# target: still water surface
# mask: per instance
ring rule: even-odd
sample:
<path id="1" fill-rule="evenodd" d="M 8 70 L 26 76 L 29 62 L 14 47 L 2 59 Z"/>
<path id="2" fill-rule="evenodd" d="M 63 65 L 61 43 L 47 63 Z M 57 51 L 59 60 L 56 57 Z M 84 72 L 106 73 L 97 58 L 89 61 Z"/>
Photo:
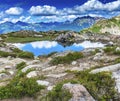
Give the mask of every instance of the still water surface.
<path id="1" fill-rule="evenodd" d="M 59 42 L 53 41 L 38 41 L 36 42 L 32 42 L 23 44 L 21 43 L 15 43 L 14 45 L 20 49 L 24 51 L 28 51 L 34 53 L 35 56 L 41 55 L 45 55 L 49 54 L 53 52 L 62 52 L 71 50 L 72 51 L 81 51 L 85 49 L 86 48 L 91 48 L 104 47 L 104 44 L 98 42 L 94 42 L 94 43 L 89 41 L 85 41 L 81 43 L 75 43 L 69 46 L 67 46 L 65 47 L 58 43 Z"/>

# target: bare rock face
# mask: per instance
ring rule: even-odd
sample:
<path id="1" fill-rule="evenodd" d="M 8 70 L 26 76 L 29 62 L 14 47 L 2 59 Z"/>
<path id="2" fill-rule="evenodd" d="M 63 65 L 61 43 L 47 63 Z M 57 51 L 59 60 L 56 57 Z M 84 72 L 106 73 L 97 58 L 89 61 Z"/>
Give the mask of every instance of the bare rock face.
<path id="1" fill-rule="evenodd" d="M 23 71 L 21 72 L 25 72 L 29 69 L 35 69 L 40 68 L 42 67 L 38 64 L 36 65 L 31 65 L 27 66 L 21 70 Z"/>
<path id="2" fill-rule="evenodd" d="M 74 84 L 68 83 L 63 85 L 63 89 L 66 89 L 70 91 L 71 94 L 72 92 L 73 97 L 68 101 L 95 101 L 93 98 L 86 89 L 85 87 L 79 84 Z"/>
<path id="3" fill-rule="evenodd" d="M 110 72 L 114 72 L 120 69 L 120 63 L 117 64 L 108 66 L 107 66 L 100 68 L 92 70 L 90 73 L 94 73 L 93 74 L 106 71 Z"/>
<path id="4" fill-rule="evenodd" d="M 67 39 L 75 37 L 73 36 L 73 32 L 68 32 L 65 34 L 60 34 L 55 40 L 63 43 L 69 41 L 71 41 Z"/>

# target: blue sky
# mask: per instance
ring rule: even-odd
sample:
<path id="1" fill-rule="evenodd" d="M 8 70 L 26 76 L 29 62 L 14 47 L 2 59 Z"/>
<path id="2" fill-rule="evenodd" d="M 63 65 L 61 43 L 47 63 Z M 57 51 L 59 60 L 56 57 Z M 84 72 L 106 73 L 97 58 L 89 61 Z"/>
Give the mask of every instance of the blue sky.
<path id="1" fill-rule="evenodd" d="M 78 17 L 89 15 L 92 16 L 96 16 L 109 18 L 120 14 L 120 0 L 3 0 L 0 4 L 0 23 L 7 22 L 5 21 L 10 21 L 14 23 L 18 21 L 28 22 L 32 23 L 39 22 L 53 22 L 58 21 L 60 22 L 68 20 L 72 20 Z"/>

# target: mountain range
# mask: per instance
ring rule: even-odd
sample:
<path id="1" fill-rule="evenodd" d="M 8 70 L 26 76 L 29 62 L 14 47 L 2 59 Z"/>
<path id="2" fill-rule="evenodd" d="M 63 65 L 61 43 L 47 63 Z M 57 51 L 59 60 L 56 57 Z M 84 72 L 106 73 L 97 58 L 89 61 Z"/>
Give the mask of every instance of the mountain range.
<path id="1" fill-rule="evenodd" d="M 47 23 L 43 22 L 37 23 L 30 23 L 19 21 L 15 23 L 9 22 L 5 22 L 0 24 L 0 32 L 1 34 L 11 32 L 22 30 L 31 30 L 39 32 L 40 31 L 44 31 L 55 30 L 59 31 L 60 30 L 71 30 L 79 32 L 80 31 L 85 28 L 89 28 L 91 26 L 96 22 L 102 19 L 105 19 L 101 17 L 100 17 L 82 16 L 84 17 L 79 17 L 73 20 L 73 21 L 57 22 L 51 22 Z"/>

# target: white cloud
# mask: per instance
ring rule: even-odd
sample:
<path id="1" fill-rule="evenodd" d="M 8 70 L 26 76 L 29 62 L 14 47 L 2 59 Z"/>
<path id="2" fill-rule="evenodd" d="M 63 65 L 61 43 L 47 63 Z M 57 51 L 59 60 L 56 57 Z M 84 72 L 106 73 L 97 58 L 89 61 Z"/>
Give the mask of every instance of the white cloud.
<path id="1" fill-rule="evenodd" d="M 3 18 L 5 14 L 2 12 L 0 12 L 0 18 Z"/>
<path id="2" fill-rule="evenodd" d="M 117 10 L 120 6 L 120 0 L 115 1 L 108 3 L 104 4 L 101 2 L 97 0 L 87 0 L 89 1 L 85 3 L 81 6 L 78 6 L 74 7 L 74 10 L 83 12 L 93 10 L 101 10 L 110 11 Z"/>
<path id="3" fill-rule="evenodd" d="M 98 42 L 94 42 L 94 43 L 89 41 L 85 41 L 79 44 L 74 43 L 74 46 L 78 47 L 81 46 L 85 48 L 93 48 L 104 47 L 105 44 L 100 43 Z"/>
<path id="4" fill-rule="evenodd" d="M 20 15 L 23 11 L 23 9 L 19 7 L 12 7 L 5 11 L 6 14 L 13 15 Z"/>
<path id="5" fill-rule="evenodd" d="M 53 15 L 57 13 L 56 7 L 47 5 L 43 5 L 45 6 L 32 6 L 29 11 L 31 13 L 29 14 L 36 15 L 49 15 L 47 16 L 52 15 Z"/>
<path id="6" fill-rule="evenodd" d="M 31 44 L 33 48 L 51 48 L 57 46 L 59 44 L 57 42 L 53 41 L 49 42 L 51 41 L 39 41 L 41 42 L 37 41 L 39 42 L 33 42 L 29 43 Z M 21 49 L 27 45 L 28 44 L 14 43 L 16 44 L 12 44 Z"/>
<path id="7" fill-rule="evenodd" d="M 57 42 L 53 41 L 52 42 L 48 41 L 42 41 L 40 42 L 33 42 L 29 44 L 31 44 L 33 48 L 51 48 L 57 46 Z"/>
<path id="8" fill-rule="evenodd" d="M 20 15 L 23 11 L 23 9 L 18 7 L 12 7 L 5 11 L 0 13 L 0 23 L 7 22 L 5 21 L 10 21 L 14 23 L 18 22 L 16 21 L 21 21 L 26 22 L 35 23 L 39 21 L 40 22 L 55 22 L 55 21 L 59 22 L 63 22 L 67 20 L 69 20 L 71 21 L 78 17 L 85 16 L 89 15 L 95 17 L 106 17 L 108 18 L 119 15 L 120 13 L 120 0 L 115 1 L 104 4 L 98 0 L 88 0 L 87 2 L 82 5 L 78 5 L 71 8 L 69 8 L 57 9 L 56 7 L 47 5 L 41 6 L 33 6 L 29 9 L 29 13 L 31 14 L 27 14 L 28 12 L 23 16 L 9 16 L 6 14 L 15 15 Z M 37 16 L 32 16 L 34 15 L 39 15 Z"/>
<path id="9" fill-rule="evenodd" d="M 15 23 L 19 21 L 26 22 L 30 22 L 31 18 L 31 16 L 25 17 L 26 16 L 21 16 L 18 18 L 10 18 L 12 17 L 7 18 L 3 18 L 1 22 L 0 20 L 0 25 L 1 23 L 10 22 Z"/>
<path id="10" fill-rule="evenodd" d="M 72 8 L 64 8 L 58 12 L 60 13 L 58 14 L 65 15 L 82 15 L 89 14 L 93 13 L 93 14 L 97 12 L 102 13 L 100 12 L 104 12 L 107 13 L 105 12 L 109 13 L 107 12 L 111 13 L 109 12 L 114 11 L 120 10 L 120 0 L 115 1 L 108 3 L 104 4 L 98 0 L 88 0 L 87 2 L 82 5 L 78 6 L 80 5 L 75 6 Z"/>
<path id="11" fill-rule="evenodd" d="M 39 17 L 39 21 L 43 21 L 44 20 L 46 22 L 52 22 L 50 21 L 55 22 L 55 21 L 58 22 L 63 22 L 67 20 L 72 21 L 70 20 L 74 20 L 76 17 L 80 17 L 75 15 L 71 15 L 59 16 L 55 15 L 53 16 L 45 16 Z"/>
<path id="12" fill-rule="evenodd" d="M 19 21 L 25 22 L 29 22 L 29 21 L 31 17 L 32 16 L 24 17 L 26 16 L 21 16 L 18 18 L 10 19 L 11 22 L 15 23 Z"/>
<path id="13" fill-rule="evenodd" d="M 0 20 L 0 24 L 3 23 L 10 21 L 10 19 L 8 18 L 4 18 L 1 22 Z"/>
<path id="14" fill-rule="evenodd" d="M 23 49 L 21 48 L 25 47 L 25 44 L 18 43 L 14 43 L 16 44 L 12 44 L 18 48 Z"/>
<path id="15" fill-rule="evenodd" d="M 29 11 L 31 15 L 39 15 L 43 18 L 40 19 L 49 19 L 47 20 L 53 19 L 50 21 L 54 20 L 52 21 L 61 21 L 58 19 L 62 19 L 65 20 L 63 19 L 69 20 L 70 18 L 72 19 L 78 16 L 90 15 L 97 16 L 95 15 L 100 15 L 101 17 L 104 16 L 110 16 L 114 15 L 110 13 L 114 11 L 115 12 L 116 12 L 120 10 L 120 0 L 115 1 L 104 4 L 98 0 L 88 0 L 87 2 L 82 5 L 78 6 L 80 5 L 75 6 L 71 8 L 64 8 L 60 10 L 53 6 L 46 5 L 42 6 L 32 6 Z M 47 16 L 48 17 L 43 17 L 43 16 Z M 68 15 L 68 19 L 67 17 Z M 58 18 L 59 17 L 61 18 Z"/>

